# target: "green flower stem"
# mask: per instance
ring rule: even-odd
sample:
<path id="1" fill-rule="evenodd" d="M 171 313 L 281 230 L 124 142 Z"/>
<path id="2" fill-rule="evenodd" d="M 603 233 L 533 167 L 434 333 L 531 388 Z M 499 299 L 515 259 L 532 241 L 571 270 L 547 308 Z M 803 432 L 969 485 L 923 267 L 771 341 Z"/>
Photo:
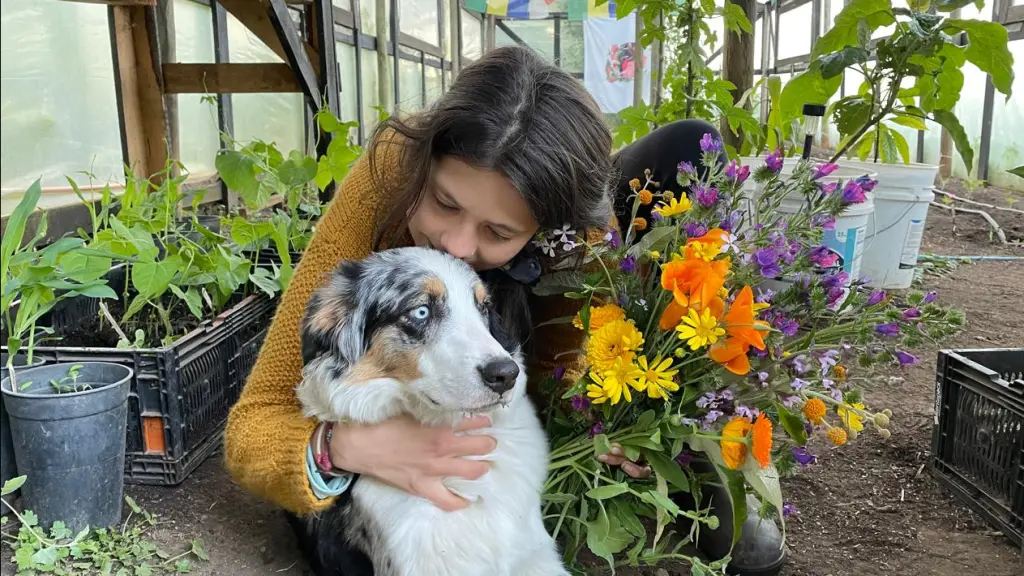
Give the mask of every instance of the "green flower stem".
<path id="1" fill-rule="evenodd" d="M 613 299 L 617 300 L 618 296 L 614 281 L 608 268 L 599 254 L 595 254 L 595 259 L 601 266 L 609 282 L 609 285 Z"/>

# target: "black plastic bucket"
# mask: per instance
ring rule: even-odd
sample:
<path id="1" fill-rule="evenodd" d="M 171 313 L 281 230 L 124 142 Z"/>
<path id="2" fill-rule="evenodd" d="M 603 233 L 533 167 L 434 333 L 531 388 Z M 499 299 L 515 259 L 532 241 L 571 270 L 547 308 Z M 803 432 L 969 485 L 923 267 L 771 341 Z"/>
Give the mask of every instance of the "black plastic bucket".
<path id="1" fill-rule="evenodd" d="M 132 370 L 120 364 L 94 362 L 53 364 L 17 371 L 18 392 L 11 391 L 9 378 L 4 378 L 2 393 L 5 397 L 18 472 L 28 478 L 22 488 L 22 506 L 36 514 L 40 525 L 47 528 L 55 521 L 63 521 L 74 533 L 86 526 L 105 527 L 119 524 L 122 516 L 123 482 L 128 397 Z M 58 393 L 51 381 L 61 381 L 75 364 L 80 367 L 77 385 L 88 384 L 92 388 L 81 392 Z"/>
<path id="2" fill-rule="evenodd" d="M 2 395 L 0 395 L 0 486 L 18 475 L 6 408 Z M 5 353 L 0 353 L 0 381 L 8 377 L 8 370 L 7 366 L 9 355 Z M 27 366 L 27 356 L 19 353 L 15 355 L 12 363 L 16 370 Z M 35 356 L 31 367 L 41 366 L 44 362 L 42 358 Z M 6 514 L 6 507 L 2 507 L 0 514 Z"/>

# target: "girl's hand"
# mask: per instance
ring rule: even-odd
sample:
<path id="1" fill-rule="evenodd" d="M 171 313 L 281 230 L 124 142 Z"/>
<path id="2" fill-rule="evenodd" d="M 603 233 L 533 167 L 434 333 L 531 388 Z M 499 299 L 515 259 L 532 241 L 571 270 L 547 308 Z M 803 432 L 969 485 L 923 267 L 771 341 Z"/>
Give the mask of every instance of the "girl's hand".
<path id="1" fill-rule="evenodd" d="M 330 457 L 335 466 L 346 471 L 373 476 L 402 490 L 429 500 L 443 510 L 452 511 L 468 507 L 469 501 L 455 495 L 442 484 L 442 478 L 455 476 L 473 480 L 479 478 L 490 470 L 490 462 L 467 459 L 466 456 L 481 456 L 491 453 L 496 447 L 496 440 L 488 435 L 457 435 L 457 433 L 491 426 L 489 418 L 482 416 L 465 419 L 456 427 L 427 427 L 404 415 L 373 425 L 350 424 L 336 424 L 333 429 L 330 450 Z"/>
<path id="2" fill-rule="evenodd" d="M 652 471 L 649 466 L 641 466 L 634 462 L 627 459 L 619 443 L 613 443 L 609 454 L 598 456 L 598 460 L 611 466 L 620 466 L 625 473 L 631 477 L 637 479 L 642 479 L 647 478 L 651 475 Z"/>

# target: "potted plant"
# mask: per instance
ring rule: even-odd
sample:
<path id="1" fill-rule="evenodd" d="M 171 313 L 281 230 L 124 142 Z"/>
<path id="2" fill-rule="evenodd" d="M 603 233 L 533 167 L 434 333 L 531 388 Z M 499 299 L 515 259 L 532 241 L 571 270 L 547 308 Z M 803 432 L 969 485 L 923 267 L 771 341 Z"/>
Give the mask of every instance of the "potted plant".
<path id="1" fill-rule="evenodd" d="M 837 15 L 834 26 L 814 44 L 810 69 L 792 80 L 783 91 L 784 113 L 793 117 L 804 102 L 826 103 L 837 91 L 845 71 L 860 73 L 865 79 L 857 93 L 845 96 L 831 105 L 829 111 L 842 138 L 831 161 L 877 173 L 878 187 L 874 191 L 876 215 L 869 228 L 863 261 L 862 276 L 881 289 L 910 287 L 937 167 L 912 163 L 909 143 L 893 126 L 898 125 L 924 131 L 928 119 L 946 128 L 966 166 L 972 167 L 974 155 L 968 136 L 953 111 L 965 82 L 961 69 L 968 61 L 988 75 L 996 89 L 1009 98 L 1014 77 L 1006 30 L 1000 23 L 942 17 L 939 13 L 948 13 L 972 3 L 968 0 L 912 1 L 909 8 L 895 8 L 890 0 L 853 0 Z M 879 28 L 892 25 L 896 28 L 890 37 L 872 41 L 871 34 Z M 859 160 L 839 160 L 845 155 L 856 155 Z"/>

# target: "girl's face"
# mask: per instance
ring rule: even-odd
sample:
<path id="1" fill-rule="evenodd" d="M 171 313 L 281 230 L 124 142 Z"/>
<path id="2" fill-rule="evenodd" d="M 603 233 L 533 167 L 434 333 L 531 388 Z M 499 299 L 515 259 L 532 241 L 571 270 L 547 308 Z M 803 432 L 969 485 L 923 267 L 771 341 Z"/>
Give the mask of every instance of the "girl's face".
<path id="1" fill-rule="evenodd" d="M 418 246 L 442 250 L 468 263 L 478 270 L 498 268 L 509 262 L 532 238 L 539 228 L 525 200 L 508 179 L 499 173 L 480 169 L 452 157 L 445 157 L 435 163 L 422 198 L 409 220 L 409 229 L 414 242 Z"/>

